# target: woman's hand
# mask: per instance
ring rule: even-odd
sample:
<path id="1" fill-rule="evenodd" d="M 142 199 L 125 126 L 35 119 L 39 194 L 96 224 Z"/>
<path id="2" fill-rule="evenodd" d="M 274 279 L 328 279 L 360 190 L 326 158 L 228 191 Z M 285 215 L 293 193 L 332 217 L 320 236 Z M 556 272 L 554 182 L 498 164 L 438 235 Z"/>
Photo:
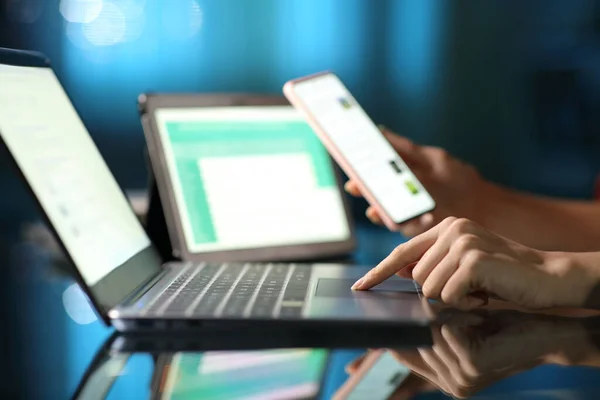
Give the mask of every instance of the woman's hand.
<path id="1" fill-rule="evenodd" d="M 410 276 L 419 283 L 425 296 L 462 309 L 471 309 L 486 304 L 488 296 L 496 296 L 526 308 L 544 308 L 558 306 L 582 307 L 599 280 L 596 272 L 575 262 L 564 254 L 543 252 L 526 247 L 486 230 L 470 220 L 450 217 L 426 232 L 399 246 L 377 266 L 354 284 L 353 289 L 366 290 L 397 274 L 405 277 Z"/>
<path id="2" fill-rule="evenodd" d="M 487 195 L 491 184 L 483 180 L 475 168 L 451 156 L 443 149 L 427 146 L 420 146 L 403 137 L 386 130 L 382 129 L 384 135 L 420 181 L 436 201 L 436 209 L 432 212 L 398 226 L 394 228 L 409 238 L 422 233 L 449 216 L 458 216 L 476 219 L 481 212 L 478 210 L 492 202 Z M 376 208 L 370 206 L 367 210 L 367 216 L 373 223 L 382 224 L 382 220 Z M 345 186 L 346 191 L 357 197 L 363 197 L 355 181 L 348 181 Z"/>

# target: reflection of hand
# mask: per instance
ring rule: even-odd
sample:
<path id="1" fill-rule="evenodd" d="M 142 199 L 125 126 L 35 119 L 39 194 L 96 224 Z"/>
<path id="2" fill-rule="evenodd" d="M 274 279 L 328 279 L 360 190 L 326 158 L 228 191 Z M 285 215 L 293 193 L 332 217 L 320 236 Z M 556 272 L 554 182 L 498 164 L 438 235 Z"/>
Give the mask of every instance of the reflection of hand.
<path id="1" fill-rule="evenodd" d="M 385 130 L 382 131 L 390 143 L 436 201 L 436 208 L 433 212 L 407 222 L 395 228 L 407 236 L 414 236 L 425 231 L 449 216 L 476 218 L 476 210 L 489 200 L 485 197 L 487 192 L 485 189 L 488 185 L 474 168 L 451 156 L 445 151 L 439 148 L 418 145 L 405 138 Z M 355 181 L 349 181 L 344 188 L 351 194 L 358 197 L 362 196 L 359 187 Z M 382 224 L 381 218 L 374 206 L 367 209 L 367 217 L 376 224 Z"/>
<path id="2" fill-rule="evenodd" d="M 464 398 L 474 394 L 502 379 L 545 363 L 555 362 L 557 352 L 561 354 L 561 360 L 576 360 L 582 352 L 588 354 L 593 347 L 589 342 L 588 334 L 579 319 L 556 319 L 513 312 L 501 312 L 494 317 L 484 319 L 473 314 L 469 314 L 454 319 L 451 323 L 433 329 L 433 348 L 414 351 L 392 351 L 396 358 L 415 373 L 433 384 L 441 390 L 455 397 Z"/>
<path id="3" fill-rule="evenodd" d="M 544 308 L 556 306 L 583 306 L 591 284 L 591 275 L 576 263 L 564 263 L 560 255 L 534 250 L 495 234 L 468 220 L 451 217 L 424 233 L 397 247 L 390 255 L 355 284 L 352 289 L 365 290 L 377 285 L 394 274 L 410 276 L 422 285 L 423 294 L 428 298 L 438 300 L 459 308 L 470 309 L 485 304 L 489 295 L 493 295 L 527 308 Z"/>

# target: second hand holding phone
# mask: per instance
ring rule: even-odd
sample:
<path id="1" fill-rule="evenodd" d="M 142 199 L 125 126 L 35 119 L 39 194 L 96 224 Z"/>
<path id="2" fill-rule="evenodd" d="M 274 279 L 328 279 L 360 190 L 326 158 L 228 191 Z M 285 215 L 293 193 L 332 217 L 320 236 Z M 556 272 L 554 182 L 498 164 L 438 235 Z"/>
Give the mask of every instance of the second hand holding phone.
<path id="1" fill-rule="evenodd" d="M 337 76 L 329 71 L 290 81 L 284 85 L 284 94 L 288 99 L 305 117 L 332 156 L 348 176 L 357 183 L 361 192 L 369 203 L 378 210 L 384 224 L 393 231 L 401 224 L 431 211 L 435 208 L 435 202 L 378 128 L 352 96 L 348 90 Z"/>

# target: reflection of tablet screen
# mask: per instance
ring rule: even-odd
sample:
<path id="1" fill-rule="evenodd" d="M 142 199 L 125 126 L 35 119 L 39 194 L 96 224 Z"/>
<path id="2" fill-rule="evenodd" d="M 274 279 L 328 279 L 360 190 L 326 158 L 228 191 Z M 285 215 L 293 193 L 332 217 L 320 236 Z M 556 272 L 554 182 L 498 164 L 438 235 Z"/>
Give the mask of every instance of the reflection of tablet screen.
<path id="1" fill-rule="evenodd" d="M 282 400 L 293 399 L 313 399 L 318 396 L 327 361 L 328 351 L 319 349 L 309 349 L 289 350 L 278 350 L 231 352 L 177 353 L 164 368 L 158 398 L 175 400 L 202 399 L 278 399 Z"/>
<path id="2" fill-rule="evenodd" d="M 193 253 L 199 253 L 333 242 L 340 242 L 350 239 L 351 233 L 341 193 L 336 179 L 334 167 L 326 151 L 310 127 L 293 108 L 288 106 L 252 107 L 156 108 L 155 113 L 158 132 L 163 149 L 187 249 Z"/>

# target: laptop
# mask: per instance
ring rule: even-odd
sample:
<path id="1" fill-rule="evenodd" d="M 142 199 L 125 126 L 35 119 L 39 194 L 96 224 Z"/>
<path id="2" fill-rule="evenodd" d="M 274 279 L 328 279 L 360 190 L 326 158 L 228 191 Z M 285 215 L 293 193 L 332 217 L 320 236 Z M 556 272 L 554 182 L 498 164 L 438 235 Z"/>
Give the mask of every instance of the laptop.
<path id="1" fill-rule="evenodd" d="M 164 217 L 163 232 L 168 231 L 173 258 L 196 261 L 289 261 L 343 258 L 355 248 L 353 225 L 339 173 L 324 147 L 305 120 L 282 96 L 235 94 L 143 94 L 138 100 L 152 170 Z M 151 215 L 148 222 L 150 230 Z"/>
<path id="2" fill-rule="evenodd" d="M 314 264 L 186 261 L 163 264 L 154 247 L 102 157 L 45 57 L 41 54 L 0 49 L 0 138 L 38 203 L 68 258 L 73 264 L 78 282 L 103 321 L 119 330 L 183 330 L 214 326 L 246 326 L 254 324 L 275 324 L 361 326 L 365 324 L 397 326 L 430 323 L 431 318 L 424 301 L 414 293 L 419 290 L 413 281 L 395 278 L 368 292 L 352 292 L 350 285 L 369 269 L 364 267 L 329 264 Z"/>

